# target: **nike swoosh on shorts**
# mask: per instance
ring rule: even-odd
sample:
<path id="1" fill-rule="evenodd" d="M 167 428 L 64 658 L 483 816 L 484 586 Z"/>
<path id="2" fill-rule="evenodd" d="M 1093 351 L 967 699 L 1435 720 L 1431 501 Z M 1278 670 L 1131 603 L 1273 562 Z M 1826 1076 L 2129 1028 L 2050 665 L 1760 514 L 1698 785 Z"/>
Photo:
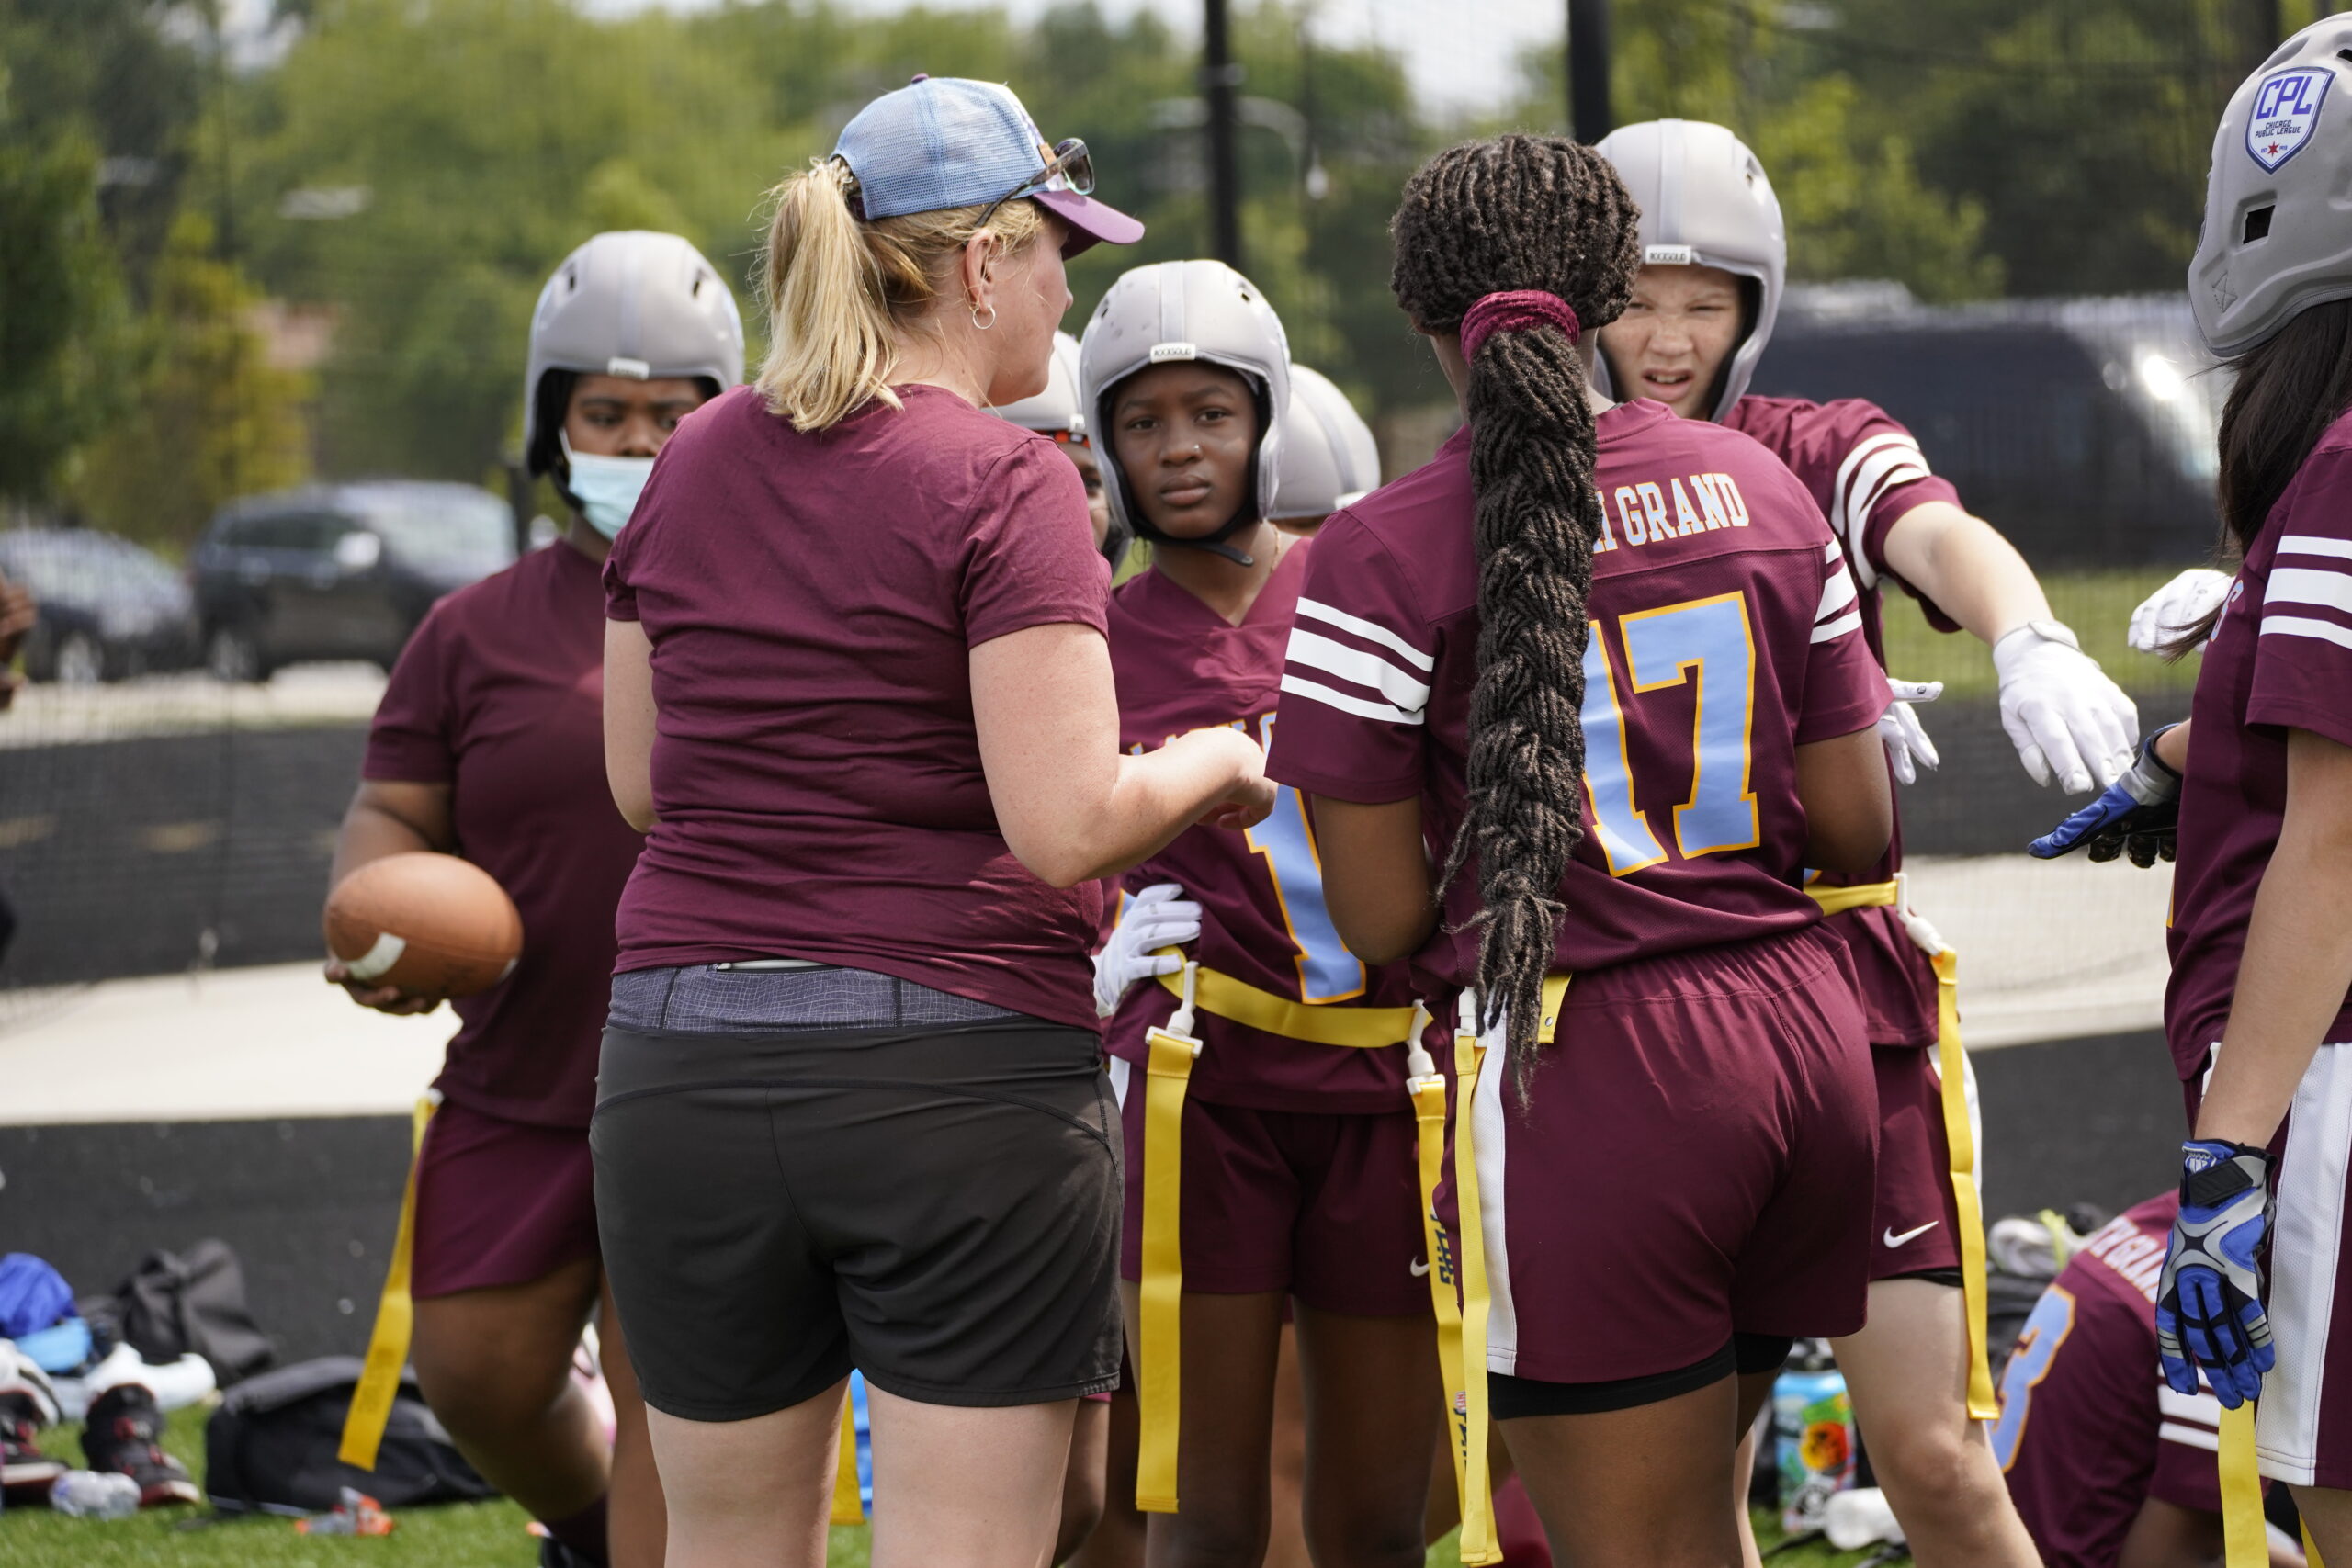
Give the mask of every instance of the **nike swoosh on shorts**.
<path id="1" fill-rule="evenodd" d="M 1409 1271 L 1413 1277 L 1418 1278 L 1425 1276 L 1429 1273 L 1430 1266 L 1427 1262 L 1417 1260 L 1409 1265 Z"/>
<path id="2" fill-rule="evenodd" d="M 1889 1226 L 1883 1231 L 1883 1244 L 1889 1248 L 1898 1248 L 1939 1224 L 1940 1221 L 1931 1221 L 1897 1235 Z"/>

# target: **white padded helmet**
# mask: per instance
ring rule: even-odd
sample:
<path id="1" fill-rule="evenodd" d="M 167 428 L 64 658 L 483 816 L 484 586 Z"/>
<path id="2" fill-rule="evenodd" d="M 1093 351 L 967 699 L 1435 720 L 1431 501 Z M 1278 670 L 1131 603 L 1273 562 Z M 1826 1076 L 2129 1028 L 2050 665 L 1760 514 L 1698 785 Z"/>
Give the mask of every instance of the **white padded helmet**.
<path id="1" fill-rule="evenodd" d="M 1080 345 L 1080 406 L 1091 430 L 1112 517 L 1147 539 L 1190 546 L 1237 558 L 1241 554 L 1224 542 L 1234 534 L 1272 514 L 1283 428 L 1290 403 L 1290 368 L 1286 338 L 1278 317 L 1260 291 L 1243 276 L 1220 261 L 1199 259 L 1161 263 L 1132 269 L 1115 281 L 1089 321 Z M 1150 366 L 1184 360 L 1215 364 L 1242 374 L 1257 396 L 1260 419 L 1253 504 L 1246 505 L 1216 533 L 1199 539 L 1170 540 L 1155 529 L 1132 502 L 1109 433 L 1105 400 L 1120 381 Z"/>
<path id="2" fill-rule="evenodd" d="M 1276 518 L 1320 518 L 1349 504 L 1380 484 L 1379 456 L 1372 432 L 1338 387 L 1318 371 L 1295 364 L 1291 367 L 1291 401 L 1280 454 L 1277 491 L 1271 515 Z"/>
<path id="3" fill-rule="evenodd" d="M 1746 390 L 1772 333 L 1786 277 L 1786 239 L 1781 212 L 1764 169 L 1755 154 L 1728 129 L 1710 122 L 1662 119 L 1623 127 L 1603 139 L 1595 148 L 1614 165 L 1640 209 L 1639 233 L 1645 265 L 1708 265 L 1756 282 L 1758 291 L 1755 319 L 1721 376 L 1721 391 L 1709 417 L 1719 420 Z M 1596 355 L 1595 378 L 1604 393 L 1611 389 L 1605 355 Z"/>
<path id="4" fill-rule="evenodd" d="M 1087 423 L 1080 406 L 1079 387 L 1080 344 L 1067 333 L 1056 332 L 1046 389 L 1032 397 L 989 410 L 1013 424 L 1048 434 L 1067 434 L 1071 440 L 1085 440 Z"/>
<path id="5" fill-rule="evenodd" d="M 2233 357 L 2266 341 L 2305 308 L 2352 296 L 2352 224 L 2346 220 L 2347 196 L 2352 193 L 2352 12 L 2318 21 L 2284 42 L 2235 90 L 2213 141 L 2203 224 L 2188 276 L 2192 311 L 2206 345 L 2218 356 Z"/>
<path id="6" fill-rule="evenodd" d="M 644 231 L 599 232 L 571 253 L 544 285 L 532 317 L 526 381 L 524 450 L 534 472 L 546 472 L 557 450 L 553 431 L 541 429 L 541 377 L 551 368 L 644 379 L 673 378 L 707 378 L 723 391 L 743 381 L 745 336 L 736 301 L 718 272 L 690 242 L 677 235 Z"/>

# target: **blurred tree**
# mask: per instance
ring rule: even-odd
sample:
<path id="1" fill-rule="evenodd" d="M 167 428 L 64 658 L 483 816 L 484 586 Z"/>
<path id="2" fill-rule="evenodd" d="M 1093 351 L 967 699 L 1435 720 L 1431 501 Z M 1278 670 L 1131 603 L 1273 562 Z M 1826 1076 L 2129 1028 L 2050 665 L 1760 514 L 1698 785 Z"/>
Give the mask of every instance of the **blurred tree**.
<path id="1" fill-rule="evenodd" d="M 128 314 L 113 252 L 103 232 L 96 189 L 96 152 L 76 129 L 45 134 L 17 112 L 10 70 L 0 63 L 0 498 L 34 502 L 48 500 L 69 457 L 103 426 L 124 396 L 119 372 L 128 342 Z"/>
<path id="2" fill-rule="evenodd" d="M 308 375 L 269 363 L 266 342 L 251 317 L 261 298 L 231 265 L 217 259 L 211 224 L 200 215 L 183 212 L 154 270 L 152 308 L 140 332 L 146 358 L 133 407 L 81 453 L 69 485 L 72 496 L 99 526 L 153 544 L 186 546 L 221 503 L 236 496 L 290 485 L 307 477 L 310 453 L 304 408 L 313 391 Z"/>

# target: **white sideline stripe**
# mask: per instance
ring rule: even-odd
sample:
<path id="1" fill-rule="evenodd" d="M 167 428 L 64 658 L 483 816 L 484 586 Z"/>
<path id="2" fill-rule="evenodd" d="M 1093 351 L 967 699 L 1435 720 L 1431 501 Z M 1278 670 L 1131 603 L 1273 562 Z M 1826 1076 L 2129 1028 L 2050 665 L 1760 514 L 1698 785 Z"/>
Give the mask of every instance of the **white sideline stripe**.
<path id="1" fill-rule="evenodd" d="M 2207 1391 L 2191 1395 L 2183 1395 L 2159 1381 L 2158 1398 L 2160 1413 L 2166 1416 L 2199 1422 L 2210 1427 L 2218 1427 L 2221 1408 L 2217 1396 Z"/>
<path id="2" fill-rule="evenodd" d="M 2329 642 L 2352 649 L 2352 629 L 2335 624 L 2301 616 L 2265 616 L 2260 628 L 2262 636 L 2277 635 L 2298 636 Z"/>
<path id="3" fill-rule="evenodd" d="M 2159 1439 L 2171 1441 L 2209 1451 L 2218 1452 L 2219 1443 L 2217 1431 L 2185 1426 L 2170 1421 L 2160 1424 Z"/>
<path id="4" fill-rule="evenodd" d="M 2352 542 L 2314 536 L 2286 536 L 2281 537 L 2276 553 L 2279 555 L 2297 554 L 2352 559 Z"/>
<path id="5" fill-rule="evenodd" d="M 1810 639 L 1812 643 L 1818 644 L 1832 640 L 1858 629 L 1861 623 L 1858 608 L 1833 622 L 1814 627 Z"/>
<path id="6" fill-rule="evenodd" d="M 1287 647 L 1286 660 L 1344 680 L 1352 684 L 1375 689 L 1400 706 L 1418 710 L 1425 706 L 1431 688 L 1380 656 L 1333 640 L 1300 626 L 1294 626 Z"/>
<path id="7" fill-rule="evenodd" d="M 1296 601 L 1295 615 L 1322 621 L 1391 649 L 1424 672 L 1434 671 L 1434 655 L 1423 652 L 1386 627 L 1319 602 L 1303 596 Z"/>
<path id="8" fill-rule="evenodd" d="M 2352 573 L 2334 569 L 2283 568 L 2273 570 L 2265 592 L 2265 604 L 2284 603 L 2314 604 L 2352 612 Z"/>
<path id="9" fill-rule="evenodd" d="M 1500 1086 L 1510 1068 L 1503 1051 L 1494 1049 L 1485 1056 L 1472 1106 L 1475 1149 L 1479 1188 L 1480 1216 L 1489 1296 L 1487 1363 L 1488 1371 L 1514 1376 L 1519 1348 L 1515 1301 L 1511 1286 L 1507 1215 L 1507 1123 Z M 1467 1005 L 1473 993 L 1464 992 L 1463 1018 L 1476 1017 Z"/>
<path id="10" fill-rule="evenodd" d="M 2331 1043 L 2321 1046 L 2297 1087 L 2288 1121 L 2288 1142 L 2278 1189 L 2269 1311 L 2278 1359 L 2265 1384 L 2257 1412 L 2256 1451 L 2262 1474 L 2299 1486 L 2313 1483 L 2332 1317 L 2345 1216 L 2347 1158 L 2352 1158 L 2352 1045 Z"/>
<path id="11" fill-rule="evenodd" d="M 1400 724 L 1419 725 L 1423 723 L 1423 715 L 1417 711 L 1410 712 L 1346 694 L 1302 677 L 1286 673 L 1282 679 L 1280 689 L 1284 693 L 1320 702 L 1340 711 L 1362 717 Z"/>
<path id="12" fill-rule="evenodd" d="M 1816 622 L 1826 619 L 1834 613 L 1854 603 L 1858 596 L 1858 591 L 1850 573 L 1839 563 L 1825 582 L 1822 597 L 1816 612 Z"/>

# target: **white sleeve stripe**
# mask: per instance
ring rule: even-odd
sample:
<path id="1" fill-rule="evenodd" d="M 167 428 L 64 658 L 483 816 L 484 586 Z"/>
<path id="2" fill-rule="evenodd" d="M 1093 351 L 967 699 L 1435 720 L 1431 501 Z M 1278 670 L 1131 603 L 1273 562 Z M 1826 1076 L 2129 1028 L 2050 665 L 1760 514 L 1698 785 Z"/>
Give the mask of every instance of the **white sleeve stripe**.
<path id="1" fill-rule="evenodd" d="M 1854 603 L 1859 594 L 1851 575 L 1840 563 L 1825 581 L 1823 593 L 1815 616 L 1816 622 L 1826 619 Z"/>
<path id="2" fill-rule="evenodd" d="M 2208 1391 L 2193 1394 L 2181 1394 L 2160 1382 L 2157 1392 L 2160 1414 L 2165 1416 L 2198 1422 L 2209 1427 L 2218 1427 L 2221 1407 L 2217 1396 Z"/>
<path id="3" fill-rule="evenodd" d="M 2280 555 L 2294 554 L 2311 555 L 2352 559 L 2352 542 L 2314 536 L 2286 536 L 2281 537 L 2276 553 Z"/>
<path id="4" fill-rule="evenodd" d="M 1362 717 L 1399 724 L 1419 725 L 1423 723 L 1422 715 L 1345 694 L 1305 678 L 1285 673 L 1279 686 L 1283 693 L 1323 703 L 1340 711 Z"/>
<path id="5" fill-rule="evenodd" d="M 2219 1451 L 2218 1433 L 2168 1421 L 2160 1425 L 2159 1438 L 2210 1451 Z"/>
<path id="6" fill-rule="evenodd" d="M 2352 627 L 2311 618 L 2295 616 L 2265 616 L 2260 628 L 2263 637 L 2274 634 L 2306 637 L 2352 649 Z"/>
<path id="7" fill-rule="evenodd" d="M 1296 601 L 1295 615 L 1318 620 L 1391 649 L 1424 672 L 1434 671 L 1434 655 L 1424 652 L 1385 626 L 1314 600 L 1302 596 Z"/>
<path id="8" fill-rule="evenodd" d="M 1287 661 L 1338 678 L 1353 685 L 1374 689 L 1400 706 L 1418 710 L 1425 706 L 1430 691 L 1429 683 L 1415 679 L 1378 655 L 1335 641 L 1295 625 L 1288 640 Z"/>
<path id="9" fill-rule="evenodd" d="M 1870 516 L 1885 492 L 1897 486 L 1930 477 L 1930 472 L 1924 465 L 1905 461 L 1898 462 L 1881 472 L 1866 476 L 1869 486 L 1867 493 L 1858 489 L 1856 499 L 1852 505 L 1852 516 L 1858 550 L 1861 534 L 1866 531 Z"/>
<path id="10" fill-rule="evenodd" d="M 1852 503 L 1855 494 L 1876 490 L 1875 478 L 1891 468 L 1915 462 L 1924 476 L 1927 465 L 1915 439 L 1905 434 L 1886 432 L 1858 442 L 1841 462 L 1833 493 L 1835 504 L 1831 520 L 1841 536 L 1859 546 L 1858 528 L 1867 517 L 1867 508 L 1856 509 Z"/>
<path id="11" fill-rule="evenodd" d="M 2352 572 L 2332 569 L 2280 568 L 2273 570 L 2265 592 L 2265 604 L 2307 604 L 2352 612 Z"/>
<path id="12" fill-rule="evenodd" d="M 1817 626 L 1813 629 L 1810 640 L 1815 644 L 1828 642 L 1860 628 L 1862 620 L 1858 608 L 1835 621 Z"/>

